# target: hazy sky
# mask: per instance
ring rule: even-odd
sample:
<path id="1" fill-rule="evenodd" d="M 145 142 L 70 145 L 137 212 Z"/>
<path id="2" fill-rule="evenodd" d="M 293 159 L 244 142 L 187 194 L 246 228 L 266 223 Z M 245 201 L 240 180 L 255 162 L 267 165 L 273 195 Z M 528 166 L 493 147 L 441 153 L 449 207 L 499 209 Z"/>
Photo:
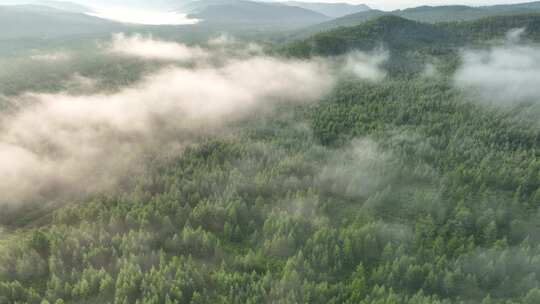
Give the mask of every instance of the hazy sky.
<path id="1" fill-rule="evenodd" d="M 296 1 L 315 2 L 326 2 L 330 3 L 335 2 L 345 2 L 357 4 L 363 3 L 368 5 L 373 8 L 387 10 L 401 9 L 409 7 L 414 7 L 424 5 L 454 5 L 459 4 L 473 6 L 507 4 L 529 2 L 533 2 L 533 0 L 298 0 Z M 140 7 L 153 7 L 160 4 L 183 3 L 191 1 L 192 0 L 154 0 L 150 1 L 140 0 L 63 0 L 66 1 L 77 2 L 92 6 L 96 5 L 101 7 L 113 5 L 118 6 L 127 6 L 131 8 Z M 36 2 L 40 0 L 0 0 L 0 3 L 7 3 Z M 278 2 L 287 0 L 258 0 L 261 1 L 269 1 Z"/>

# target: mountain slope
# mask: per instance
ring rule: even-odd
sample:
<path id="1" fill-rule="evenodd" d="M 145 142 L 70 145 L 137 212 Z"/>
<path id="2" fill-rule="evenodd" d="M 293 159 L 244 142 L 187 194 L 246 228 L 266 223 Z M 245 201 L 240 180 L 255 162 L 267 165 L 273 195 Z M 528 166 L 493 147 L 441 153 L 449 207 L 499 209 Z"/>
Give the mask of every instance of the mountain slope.
<path id="1" fill-rule="evenodd" d="M 31 5 L 20 5 L 16 6 L 0 6 L 0 40 L 10 39 L 31 38 L 51 38 L 72 35 L 102 33 L 120 29 L 121 25 L 116 23 L 89 16 L 79 13 L 74 13 L 43 6 Z"/>
<path id="2" fill-rule="evenodd" d="M 432 58 L 444 58 L 445 66 L 441 68 L 450 71 L 456 68 L 460 55 L 460 49 L 464 47 L 476 47 L 507 39 L 507 33 L 513 29 L 520 28 L 526 28 L 521 38 L 536 42 L 540 41 L 540 15 L 499 16 L 489 17 L 474 21 L 433 24 L 415 21 L 392 15 L 386 15 L 353 27 L 342 27 L 325 32 L 321 32 L 306 39 L 302 39 L 291 42 L 282 48 L 282 52 L 286 55 L 305 58 L 315 56 L 336 56 L 343 55 L 356 50 L 367 52 L 387 52 L 391 55 L 385 64 L 385 69 L 394 76 L 401 75 L 407 77 L 422 73 L 426 64 L 432 64 Z"/>
<path id="3" fill-rule="evenodd" d="M 512 15 L 540 13 L 540 2 L 518 4 L 477 7 L 462 6 L 458 5 L 450 6 L 422 6 L 403 10 L 399 10 L 388 12 L 377 10 L 373 10 L 352 14 L 309 27 L 298 33 L 299 37 L 306 37 L 315 33 L 328 30 L 342 26 L 354 26 L 375 18 L 389 14 L 417 21 L 431 23 L 465 21 L 471 21 L 493 16 L 504 15 Z"/>
<path id="4" fill-rule="evenodd" d="M 423 23 L 392 15 L 385 15 L 352 27 L 342 27 L 313 35 L 306 39 L 296 40 L 285 47 L 294 55 L 302 56 L 319 55 L 338 55 L 354 49 L 369 50 L 382 46 L 392 51 L 404 51 L 425 49 L 458 48 L 469 44 L 488 43 L 494 40 L 503 39 L 510 30 L 518 28 L 525 28 L 524 38 L 534 41 L 540 41 L 540 14 L 528 14 L 524 15 L 498 16 L 483 18 L 479 20 L 437 24 Z"/>
<path id="5" fill-rule="evenodd" d="M 488 17 L 473 21 L 450 23 L 446 23 L 438 24 L 437 27 L 451 33 L 454 37 L 455 42 L 462 46 L 470 43 L 477 43 L 488 42 L 499 39 L 505 39 L 510 30 L 523 28 L 524 30 L 521 38 L 529 41 L 540 42 L 540 14 L 524 14 L 522 15 L 513 15 Z"/>
<path id="6" fill-rule="evenodd" d="M 353 49 L 368 50 L 372 50 L 378 47 L 383 47 L 392 50 L 414 49 L 421 48 L 436 43 L 447 43 L 451 37 L 445 29 L 439 28 L 433 25 L 410 20 L 400 17 L 391 15 L 387 15 L 366 22 L 363 24 L 353 27 L 343 27 L 330 31 L 317 34 L 307 39 L 294 42 L 290 46 L 293 53 L 302 56 L 313 54 L 316 55 L 339 55 Z"/>
<path id="7" fill-rule="evenodd" d="M 346 15 L 362 12 L 369 11 L 371 8 L 364 4 L 354 5 L 346 3 L 331 3 L 309 2 L 291 1 L 287 1 L 282 4 L 299 7 L 317 12 L 324 15 L 335 18 L 342 17 Z"/>
<path id="8" fill-rule="evenodd" d="M 329 20 L 330 18 L 322 14 L 302 8 L 276 3 L 267 3 L 243 0 L 203 0 L 190 3 L 182 8 L 191 12 L 190 17 L 200 19 L 206 24 L 229 24 L 260 25 L 271 24 L 279 26 L 288 26 L 293 25 L 298 26 L 314 24 Z"/>

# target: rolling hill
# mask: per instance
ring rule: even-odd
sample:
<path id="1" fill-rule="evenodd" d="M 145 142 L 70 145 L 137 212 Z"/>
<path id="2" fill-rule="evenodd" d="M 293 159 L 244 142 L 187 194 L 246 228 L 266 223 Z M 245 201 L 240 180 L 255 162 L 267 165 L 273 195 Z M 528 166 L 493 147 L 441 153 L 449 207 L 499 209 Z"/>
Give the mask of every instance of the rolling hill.
<path id="1" fill-rule="evenodd" d="M 354 26 L 375 18 L 387 15 L 394 15 L 416 21 L 431 23 L 466 21 L 471 21 L 493 16 L 506 15 L 512 15 L 540 13 L 540 2 L 529 3 L 476 7 L 458 5 L 448 6 L 423 6 L 402 10 L 387 12 L 379 10 L 371 10 L 348 15 L 312 26 L 300 31 L 296 37 L 307 37 L 315 33 L 332 29 L 342 26 Z"/>
<path id="2" fill-rule="evenodd" d="M 267 3 L 243 0 L 201 0 L 187 4 L 181 8 L 190 12 L 190 17 L 202 20 L 202 24 L 207 24 L 248 25 L 269 25 L 281 27 L 298 27 L 311 25 L 329 20 L 330 18 L 322 14 L 303 8 L 276 3 Z"/>
<path id="3" fill-rule="evenodd" d="M 464 47 L 476 47 L 505 39 L 508 32 L 513 29 L 520 28 L 526 28 L 522 38 L 537 42 L 540 41 L 540 15 L 530 14 L 526 15 L 488 17 L 479 20 L 436 24 L 424 23 L 393 15 L 387 15 L 375 18 L 353 27 L 342 27 L 313 35 L 306 39 L 296 40 L 285 45 L 281 50 L 284 54 L 295 57 L 330 56 L 343 55 L 355 50 L 367 52 L 377 52 L 388 51 L 391 55 L 385 67 L 393 75 L 406 75 L 422 73 L 424 65 L 429 63 L 430 58 L 444 58 L 448 65 L 442 68 L 452 70 L 459 61 L 459 50 Z"/>
<path id="4" fill-rule="evenodd" d="M 371 8 L 364 4 L 354 5 L 346 3 L 333 3 L 311 2 L 287 1 L 282 4 L 299 7 L 317 12 L 322 14 L 333 18 L 337 18 L 356 13 L 363 12 L 371 10 Z"/>
<path id="5" fill-rule="evenodd" d="M 383 47 L 391 50 L 416 49 L 429 46 L 435 43 L 447 43 L 451 37 L 448 30 L 429 24 L 411 20 L 392 15 L 387 15 L 374 19 L 353 27 L 342 27 L 329 31 L 316 34 L 307 39 L 296 41 L 290 44 L 289 48 L 294 51 L 292 53 L 302 56 L 317 55 L 340 55 L 354 49 L 364 50 L 368 51 L 378 47 Z"/>
<path id="6" fill-rule="evenodd" d="M 53 38 L 74 35 L 104 33 L 121 29 L 122 25 L 120 24 L 93 17 L 80 13 L 76 13 L 44 6 L 32 5 L 16 5 L 14 6 L 0 6 L 0 40 L 31 38 Z"/>
<path id="7" fill-rule="evenodd" d="M 314 55 L 338 55 L 354 49 L 371 50 L 380 46 L 388 49 L 400 51 L 417 50 L 425 48 L 435 48 L 460 47 L 469 44 L 483 43 L 498 39 L 503 39 L 510 30 L 517 28 L 525 28 L 525 38 L 534 41 L 540 41 L 540 15 L 532 14 L 488 17 L 473 21 L 433 24 L 416 21 L 393 15 L 387 15 L 381 16 L 352 27 L 342 27 L 313 35 L 307 39 L 303 39 L 292 42 L 286 47 L 301 56 Z"/>

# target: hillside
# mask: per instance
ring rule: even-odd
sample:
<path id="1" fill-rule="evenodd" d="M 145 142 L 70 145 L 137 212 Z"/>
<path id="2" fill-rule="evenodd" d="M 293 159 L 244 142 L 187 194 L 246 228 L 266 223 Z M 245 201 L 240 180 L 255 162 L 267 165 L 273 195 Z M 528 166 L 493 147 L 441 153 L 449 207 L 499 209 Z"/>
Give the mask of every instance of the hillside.
<path id="1" fill-rule="evenodd" d="M 333 30 L 317 34 L 307 39 L 293 42 L 286 48 L 291 54 L 295 54 L 299 56 L 322 55 L 336 55 L 343 54 L 354 49 L 369 51 L 379 47 L 386 48 L 396 52 L 403 50 L 419 49 L 440 44 L 448 44 L 452 37 L 448 31 L 430 24 L 414 21 L 400 17 L 391 15 L 379 17 L 354 27 L 343 27 Z"/>
<path id="2" fill-rule="evenodd" d="M 65 36 L 86 34 L 105 33 L 121 29 L 121 25 L 116 23 L 85 15 L 81 13 L 75 13 L 43 6 L 31 5 L 21 5 L 17 6 L 0 6 L 0 40 L 28 38 L 51 38 Z"/>
<path id="3" fill-rule="evenodd" d="M 364 4 L 354 5 L 346 3 L 329 3 L 309 2 L 291 1 L 287 1 L 282 4 L 299 7 L 314 11 L 333 18 L 337 18 L 342 17 L 346 15 L 362 12 L 369 11 L 371 8 Z"/>
<path id="4" fill-rule="evenodd" d="M 241 0 L 201 0 L 187 4 L 182 8 L 190 13 L 190 17 L 202 20 L 202 25 L 214 24 L 237 25 L 249 25 L 253 26 L 262 25 L 271 25 L 279 27 L 299 27 L 322 22 L 331 19 L 322 14 L 303 8 L 276 3 L 269 3 Z"/>
<path id="5" fill-rule="evenodd" d="M 533 42 L 540 42 L 540 13 L 535 14 L 512 15 L 506 16 L 496 16 L 484 18 L 478 20 L 466 22 L 455 22 L 438 24 L 437 27 L 446 31 L 451 32 L 459 46 L 463 46 L 469 43 L 476 43 L 484 41 L 490 42 L 493 40 L 499 40 L 504 39 L 508 32 L 514 29 L 525 29 L 522 38 Z"/>
<path id="6" fill-rule="evenodd" d="M 531 3 L 477 7 L 461 6 L 423 6 L 402 10 L 388 12 L 377 10 L 372 10 L 348 15 L 303 29 L 296 37 L 306 37 L 315 33 L 328 30 L 342 26 L 354 26 L 375 18 L 388 14 L 398 16 L 412 20 L 430 23 L 465 21 L 472 21 L 492 16 L 503 15 L 514 15 L 540 13 L 540 2 L 531 2 Z"/>
<path id="7" fill-rule="evenodd" d="M 526 28 L 525 37 L 536 40 L 540 37 L 540 15 L 528 15 L 488 17 L 473 21 L 441 23 L 437 24 L 424 23 L 393 15 L 386 15 L 372 19 L 356 26 L 348 27 L 342 27 L 316 34 L 306 39 L 295 41 L 285 47 L 285 51 L 298 56 L 323 55 L 338 55 L 354 49 L 369 50 L 379 47 L 386 48 L 396 53 L 406 51 L 426 49 L 457 48 L 473 43 L 491 42 L 491 40 L 504 38 L 508 31 L 517 28 Z"/>
<path id="8" fill-rule="evenodd" d="M 352 51 L 359 50 L 366 52 L 375 52 L 381 54 L 386 51 L 390 54 L 390 58 L 386 61 L 384 65 L 389 74 L 395 77 L 407 77 L 423 73 L 425 65 L 435 60 L 442 63 L 440 69 L 451 71 L 456 69 L 460 61 L 460 50 L 465 47 L 480 47 L 505 40 L 508 32 L 517 28 L 525 28 L 522 39 L 540 42 L 540 15 L 498 16 L 472 21 L 432 24 L 419 22 L 392 15 L 385 15 L 352 27 L 342 27 L 313 35 L 311 37 L 290 42 L 278 49 L 280 53 L 295 57 L 308 58 L 315 56 L 331 56 L 342 55 Z"/>

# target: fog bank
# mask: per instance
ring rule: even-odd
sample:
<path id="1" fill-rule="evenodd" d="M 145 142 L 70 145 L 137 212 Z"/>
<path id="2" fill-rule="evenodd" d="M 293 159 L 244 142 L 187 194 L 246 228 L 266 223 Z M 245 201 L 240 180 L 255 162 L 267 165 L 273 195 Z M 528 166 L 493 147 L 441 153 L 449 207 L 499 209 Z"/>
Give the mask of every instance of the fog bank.
<path id="1" fill-rule="evenodd" d="M 218 65 L 206 64 L 192 68 L 171 66 L 146 77 L 136 85 L 124 88 L 115 93 L 98 92 L 75 95 L 66 92 L 53 94 L 27 93 L 12 101 L 24 104 L 30 104 L 12 114 L 0 116 L 0 174 L 3 178 L 0 189 L 4 194 L 0 199 L 0 204 L 16 204 L 68 195 L 80 195 L 114 188 L 122 176 L 137 173 L 138 164 L 147 155 L 171 154 L 178 153 L 188 144 L 195 142 L 201 137 L 222 134 L 229 124 L 249 117 L 252 113 L 269 109 L 277 103 L 308 103 L 318 100 L 332 89 L 334 80 L 328 65 L 320 61 L 305 61 L 281 59 L 260 55 L 241 60 L 232 58 Z M 148 40 L 141 43 L 149 47 L 136 50 L 144 58 L 172 58 L 173 50 L 182 47 L 185 52 L 182 56 L 202 53 L 202 49 Z M 127 39 L 120 37 L 121 43 L 141 42 L 138 36 Z M 84 79 L 88 84 L 93 81 Z"/>
<path id="2" fill-rule="evenodd" d="M 520 36 L 524 31 L 522 28 L 508 32 L 506 44 L 493 47 L 487 50 L 468 50 L 463 52 L 462 57 L 463 64 L 455 76 L 455 83 L 459 87 L 479 94 L 483 102 L 500 105 L 512 105 L 525 102 L 539 103 L 540 89 L 538 85 L 540 78 L 540 45 L 519 44 Z"/>

